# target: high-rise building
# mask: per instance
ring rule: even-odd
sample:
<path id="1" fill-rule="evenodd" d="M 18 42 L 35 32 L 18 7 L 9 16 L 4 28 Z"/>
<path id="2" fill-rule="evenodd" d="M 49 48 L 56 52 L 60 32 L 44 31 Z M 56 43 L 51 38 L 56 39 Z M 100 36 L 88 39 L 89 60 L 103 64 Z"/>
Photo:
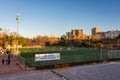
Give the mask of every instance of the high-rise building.
<path id="1" fill-rule="evenodd" d="M 100 29 L 97 27 L 93 28 L 92 29 L 92 35 L 96 35 L 96 33 L 100 32 Z"/>
<path id="2" fill-rule="evenodd" d="M 76 29 L 78 30 L 73 30 L 71 31 L 72 35 L 72 38 L 75 39 L 83 39 L 83 30 L 81 29 Z"/>
<path id="3" fill-rule="evenodd" d="M 72 38 L 72 36 L 71 32 L 66 32 L 66 37 L 68 38 Z"/>

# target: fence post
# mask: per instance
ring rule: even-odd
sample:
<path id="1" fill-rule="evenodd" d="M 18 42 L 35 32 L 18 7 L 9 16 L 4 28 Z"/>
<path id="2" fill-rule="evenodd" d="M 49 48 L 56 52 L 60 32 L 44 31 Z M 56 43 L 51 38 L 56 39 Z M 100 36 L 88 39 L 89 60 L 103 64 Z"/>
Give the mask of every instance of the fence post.
<path id="1" fill-rule="evenodd" d="M 100 60 L 102 60 L 102 45 L 100 45 Z"/>

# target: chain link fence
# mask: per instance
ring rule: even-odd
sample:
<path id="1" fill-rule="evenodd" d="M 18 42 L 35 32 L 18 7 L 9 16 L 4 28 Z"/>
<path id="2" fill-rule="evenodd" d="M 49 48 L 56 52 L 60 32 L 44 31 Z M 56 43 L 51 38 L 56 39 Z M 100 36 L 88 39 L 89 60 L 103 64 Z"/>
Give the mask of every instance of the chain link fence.
<path id="1" fill-rule="evenodd" d="M 63 57 L 63 53 L 62 55 L 61 53 L 60 60 L 56 60 L 42 61 L 35 61 L 35 60 L 34 56 L 33 58 L 26 58 L 26 59 L 18 55 L 17 57 L 16 55 L 16 58 L 20 63 L 24 65 L 24 67 L 29 66 L 29 67 L 33 67 L 48 68 L 52 68 L 56 66 L 54 65 L 58 65 L 63 66 L 65 64 L 74 65 L 78 64 L 96 62 L 100 62 L 104 60 L 113 60 L 120 59 L 120 50 L 109 50 L 105 53 L 102 53 L 102 51 L 98 54 L 88 54 L 80 55 L 76 54 L 72 55 L 64 55 Z"/>

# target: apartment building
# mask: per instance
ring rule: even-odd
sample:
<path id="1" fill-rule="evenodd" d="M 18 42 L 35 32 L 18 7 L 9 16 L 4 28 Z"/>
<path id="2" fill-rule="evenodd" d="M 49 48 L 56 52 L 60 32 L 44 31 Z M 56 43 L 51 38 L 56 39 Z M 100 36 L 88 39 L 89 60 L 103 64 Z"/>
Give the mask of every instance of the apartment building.
<path id="1" fill-rule="evenodd" d="M 120 30 L 111 30 L 113 31 L 108 31 L 107 33 L 107 37 L 113 39 L 119 36 L 120 34 Z"/>
<path id="2" fill-rule="evenodd" d="M 66 37 L 68 38 L 72 38 L 72 33 L 70 32 L 66 32 Z"/>
<path id="3" fill-rule="evenodd" d="M 94 35 L 94 36 L 98 33 L 100 32 L 100 28 L 96 27 L 94 28 L 92 28 L 92 35 Z"/>

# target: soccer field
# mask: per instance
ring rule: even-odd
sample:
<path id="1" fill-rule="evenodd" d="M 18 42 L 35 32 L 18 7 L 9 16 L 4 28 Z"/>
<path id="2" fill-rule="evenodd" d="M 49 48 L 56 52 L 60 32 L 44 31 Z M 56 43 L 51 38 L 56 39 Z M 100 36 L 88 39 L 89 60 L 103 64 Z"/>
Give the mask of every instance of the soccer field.
<path id="1" fill-rule="evenodd" d="M 25 58 L 25 63 L 26 61 L 27 66 L 32 67 L 36 67 L 41 66 L 39 67 L 48 66 L 53 66 L 57 64 L 57 65 L 66 64 L 72 64 L 81 63 L 85 62 L 96 61 L 100 60 L 101 56 L 100 56 L 102 53 L 102 59 L 106 58 L 107 52 L 106 50 L 91 49 L 85 48 L 74 48 L 70 49 L 64 48 L 60 49 L 62 48 L 49 47 L 45 47 L 47 48 L 25 48 L 19 49 L 21 53 L 20 55 Z M 60 53 L 60 60 L 55 60 L 43 61 L 39 61 L 35 62 L 35 54 L 42 54 L 45 53 Z"/>

